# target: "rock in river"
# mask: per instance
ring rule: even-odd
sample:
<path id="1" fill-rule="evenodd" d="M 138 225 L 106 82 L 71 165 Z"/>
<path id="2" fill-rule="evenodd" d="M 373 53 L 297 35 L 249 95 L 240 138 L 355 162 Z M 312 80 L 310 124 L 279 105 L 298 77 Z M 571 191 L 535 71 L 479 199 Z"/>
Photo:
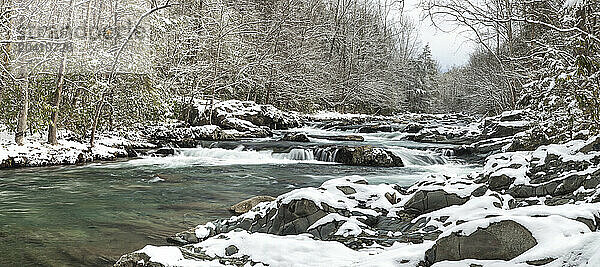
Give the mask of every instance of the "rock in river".
<path id="1" fill-rule="evenodd" d="M 364 137 L 357 135 L 309 135 L 309 137 L 319 139 L 323 139 L 333 141 L 349 141 L 362 142 L 364 141 Z"/>
<path id="2" fill-rule="evenodd" d="M 360 166 L 387 167 L 403 167 L 404 165 L 401 158 L 390 151 L 381 148 L 377 148 L 370 146 L 361 146 L 359 147 L 340 147 L 335 153 L 335 162 L 342 163 L 347 165 Z"/>
<path id="3" fill-rule="evenodd" d="M 273 201 L 276 199 L 275 198 L 268 196 L 257 196 L 238 203 L 230 207 L 230 211 L 236 214 L 243 214 L 249 211 L 253 208 L 259 204 L 263 202 L 268 202 Z"/>
<path id="4" fill-rule="evenodd" d="M 281 141 L 298 142 L 310 142 L 310 141 L 308 137 L 305 133 L 287 133 L 289 134 L 285 134 Z"/>
<path id="5" fill-rule="evenodd" d="M 361 133 L 369 133 L 388 132 L 392 132 L 393 130 L 392 126 L 388 125 L 369 125 L 359 128 L 358 132 Z"/>

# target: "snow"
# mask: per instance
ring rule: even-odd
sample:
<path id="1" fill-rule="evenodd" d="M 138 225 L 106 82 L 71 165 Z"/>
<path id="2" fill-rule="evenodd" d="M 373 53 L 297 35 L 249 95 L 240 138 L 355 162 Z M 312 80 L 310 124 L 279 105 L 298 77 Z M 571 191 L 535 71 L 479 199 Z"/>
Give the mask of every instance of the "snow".
<path id="1" fill-rule="evenodd" d="M 525 262 L 530 261 L 544 259 L 555 259 L 555 260 L 543 266 L 550 267 L 577 266 L 600 266 L 600 237 L 600 233 L 596 232 L 588 232 L 576 234 L 567 237 L 559 232 L 557 236 L 551 236 L 556 232 L 548 232 L 546 240 L 541 241 L 538 245 L 519 256 L 509 261 L 493 260 L 473 260 L 451 261 L 445 261 L 434 264 L 432 267 L 457 267 L 468 266 L 475 264 L 486 267 L 523 266 L 532 266 Z M 560 223 L 559 220 L 554 223 Z"/>
<path id="2" fill-rule="evenodd" d="M 504 122 L 499 122 L 498 125 L 506 127 L 525 127 L 531 125 L 531 122 L 527 121 L 508 121 Z"/>
<path id="3" fill-rule="evenodd" d="M 320 111 L 314 114 L 310 114 L 309 116 L 315 120 L 345 120 L 361 118 L 371 118 L 372 116 L 373 115 L 359 114 L 343 113 L 327 111 Z"/>
<path id="4" fill-rule="evenodd" d="M 204 126 L 199 126 L 191 127 L 192 131 L 192 132 L 199 133 L 206 135 L 209 135 L 220 129 L 220 127 L 215 125 L 202 125 Z"/>
<path id="5" fill-rule="evenodd" d="M 150 261 L 160 263 L 166 266 L 178 266 L 201 267 L 208 267 L 225 266 L 216 261 L 203 262 L 185 259 L 180 249 L 176 247 L 159 247 L 148 245 L 135 253 L 144 253 L 150 257 Z"/>
<path id="6" fill-rule="evenodd" d="M 288 204 L 295 200 L 310 200 L 322 208 L 322 203 L 328 204 L 335 208 L 343 209 L 347 209 L 355 206 L 359 203 L 354 200 L 345 198 L 340 194 L 323 190 L 320 190 L 316 188 L 302 188 L 288 193 L 281 196 L 277 198 L 278 203 L 281 199 L 281 204 Z"/>
<path id="7" fill-rule="evenodd" d="M 320 219 L 308 228 L 308 230 L 314 229 L 320 226 L 325 225 L 329 223 L 339 221 L 344 223 L 335 234 L 336 235 L 345 236 L 343 237 L 352 236 L 356 236 L 360 235 L 363 231 L 361 227 L 366 227 L 366 225 L 359 221 L 354 218 L 348 218 L 340 215 L 336 213 L 331 213 Z"/>
<path id="8" fill-rule="evenodd" d="M 213 230 L 217 227 L 211 222 L 208 223 L 204 225 L 200 225 L 196 227 L 194 232 L 195 232 L 196 237 L 201 240 L 207 238 L 210 234 L 211 230 Z"/>
<path id="9" fill-rule="evenodd" d="M 213 109 L 217 112 L 217 116 L 227 117 L 231 117 L 249 115 L 253 115 L 258 114 L 261 110 L 260 106 L 254 103 L 249 101 L 230 100 L 226 101 L 215 103 Z"/>
<path id="10" fill-rule="evenodd" d="M 543 164 L 550 153 L 562 160 L 589 161 L 592 155 L 597 156 L 598 152 L 583 153 L 579 151 L 590 141 L 572 141 L 564 144 L 544 146 L 534 151 L 501 153 L 488 157 L 482 171 L 466 177 L 462 176 L 434 175 L 422 178 L 413 186 L 400 190 L 389 184 L 366 184 L 365 177 L 351 176 L 325 181 L 319 188 L 301 188 L 279 196 L 276 201 L 260 204 L 246 214 L 230 218 L 228 222 L 238 222 L 261 217 L 285 204 L 289 204 L 296 200 L 309 200 L 324 209 L 325 205 L 345 212 L 340 213 L 330 212 L 308 227 L 307 232 L 336 221 L 341 226 L 332 234 L 340 238 L 376 238 L 386 234 L 391 237 L 402 236 L 402 232 L 379 233 L 361 221 L 369 216 L 379 217 L 383 216 L 396 217 L 404 210 L 403 206 L 416 192 L 423 191 L 441 190 L 468 199 L 464 204 L 450 206 L 411 218 L 417 232 L 431 226 L 441 232 L 439 239 L 454 234 L 467 236 L 494 223 L 510 220 L 520 224 L 530 232 L 538 244 L 510 261 L 494 260 L 469 260 L 436 263 L 432 266 L 468 266 L 473 263 L 485 266 L 527 266 L 526 261 L 552 258 L 556 260 L 545 266 L 561 266 L 567 262 L 577 266 L 592 266 L 600 262 L 600 234 L 592 231 L 586 223 L 590 222 L 595 226 L 600 215 L 600 206 L 596 203 L 574 203 L 555 206 L 536 204 L 520 207 L 514 205 L 516 199 L 502 191 L 495 192 L 489 189 L 480 196 L 472 196 L 473 192 L 484 184 L 472 178 L 484 175 L 505 175 L 515 178 L 515 184 L 528 184 L 530 180 L 528 176 L 533 167 Z M 192 245 L 197 251 L 201 251 L 210 257 L 223 259 L 248 257 L 251 261 L 271 266 L 417 266 L 424 258 L 425 252 L 433 246 L 434 241 L 425 241 L 421 244 L 397 243 L 386 247 L 376 243 L 357 249 L 350 249 L 339 242 L 318 240 L 308 233 L 292 236 L 279 236 L 262 233 L 251 233 L 244 231 L 234 231 L 210 237 L 216 227 L 213 223 L 195 227 L 194 232 L 201 242 Z M 164 249 L 165 257 L 158 260 L 183 266 L 194 266 L 194 261 L 183 263 L 177 252 L 170 247 L 152 248 L 151 254 Z M 600 167 L 592 164 L 587 169 L 572 171 L 565 170 L 555 179 L 562 179 L 569 175 L 590 175 L 596 172 Z M 224 251 L 234 245 L 238 250 L 235 254 L 227 256 Z M 391 203 L 385 195 L 394 195 L 396 200 Z M 247 152 L 241 148 L 233 153 Z M 256 153 L 242 157 L 257 157 Z M 544 198 L 532 198 L 540 201 L 544 203 Z"/>
<path id="11" fill-rule="evenodd" d="M 237 127 L 244 128 L 248 129 L 257 128 L 257 126 L 246 120 L 244 120 L 237 118 L 226 118 L 225 120 L 232 125 L 235 125 L 237 129 Z"/>
<path id="12" fill-rule="evenodd" d="M 310 200 L 323 209 L 327 206 L 348 212 L 343 214 L 329 213 L 309 226 L 308 231 L 333 222 L 341 224 L 334 234 L 339 237 L 376 237 L 377 232 L 361 221 L 369 216 L 398 217 L 404 209 L 403 205 L 418 192 L 439 190 L 468 199 L 464 204 L 450 206 L 411 218 L 413 223 L 423 221 L 426 226 L 433 226 L 441 232 L 440 238 L 455 234 L 467 236 L 494 223 L 510 220 L 520 224 L 529 230 L 539 244 L 511 261 L 486 261 L 472 260 L 438 263 L 433 266 L 462 266 L 474 263 L 490 266 L 522 266 L 526 261 L 550 258 L 557 258 L 547 266 L 557 266 L 566 261 L 577 265 L 600 264 L 600 234 L 594 232 L 580 220 L 590 221 L 597 225 L 600 217 L 600 205 L 579 202 L 557 206 L 535 205 L 516 207 L 511 204 L 515 199 L 504 191 L 487 191 L 476 197 L 471 194 L 486 183 L 476 182 L 473 178 L 505 176 L 515 179 L 511 186 L 531 184 L 532 169 L 555 159 L 565 162 L 590 163 L 584 170 L 564 171 L 556 176 L 555 181 L 573 175 L 583 176 L 596 174 L 600 168 L 592 159 L 600 157 L 600 152 L 581 153 L 582 149 L 593 140 L 589 139 L 544 146 L 532 151 L 498 153 L 487 158 L 482 171 L 471 176 L 453 175 L 451 170 L 446 170 L 446 175 L 432 175 L 420 178 L 419 182 L 408 188 L 398 189 L 395 185 L 385 184 L 368 185 L 362 176 L 350 176 L 326 181 L 319 187 L 297 189 L 280 196 L 274 201 L 259 204 L 249 212 L 229 219 L 230 222 L 251 219 L 297 200 Z M 194 248 L 211 257 L 238 258 L 246 256 L 251 260 L 260 264 L 273 266 L 416 266 L 424 257 L 425 252 L 433 246 L 434 241 L 425 241 L 421 244 L 399 243 L 386 247 L 376 243 L 358 250 L 351 249 L 338 242 L 317 240 L 309 234 L 281 236 L 243 231 L 234 231 L 212 236 L 218 228 L 213 222 L 193 228 L 193 233 L 201 242 L 181 248 L 169 246 L 161 247 L 149 245 L 136 252 L 148 255 L 151 261 L 170 266 L 222 266 L 218 261 L 206 261 L 184 258 L 185 250 Z M 135 165 L 156 164 L 166 167 L 271 164 L 328 163 L 316 161 L 310 149 L 294 149 L 287 153 L 274 153 L 270 151 L 252 151 L 240 146 L 233 150 L 203 147 L 178 150 L 174 156 L 161 158 L 147 157 L 123 163 Z M 0 160 L 27 158 L 28 163 L 36 166 L 48 164 L 74 164 L 89 149 L 84 143 L 62 139 L 57 147 L 46 144 L 41 135 L 29 137 L 26 146 L 17 146 L 8 132 L 0 130 Z M 217 102 L 218 109 L 228 122 L 243 127 L 255 127 L 252 123 L 236 117 L 260 112 L 279 117 L 278 110 L 242 101 Z M 110 159 L 127 152 L 120 148 L 132 142 L 122 136 L 99 136 L 98 145 L 89 152 L 92 158 Z M 455 126 L 434 126 L 424 129 L 425 133 L 464 136 L 481 134 L 481 125 L 476 122 Z M 430 157 L 434 153 L 398 148 L 392 151 L 402 156 L 409 165 L 419 165 L 418 157 Z M 310 116 L 316 119 L 356 119 L 367 115 L 321 112 Z M 209 135 L 218 130 L 219 126 L 201 126 L 178 130 Z M 500 121 L 499 125 L 510 127 L 523 127 L 530 124 L 526 121 Z M 233 245 L 239 250 L 233 255 L 226 255 L 226 249 Z M 525 111 L 504 112 L 499 117 L 519 115 Z M 485 141 L 492 145 L 504 142 L 506 138 Z M 401 232 L 389 231 L 387 236 L 401 236 Z M 375 149 L 375 153 L 385 153 L 384 149 Z M 576 192 L 586 192 L 585 188 L 579 188 Z M 149 182 L 161 182 L 157 177 Z M 531 198 L 542 202 L 545 198 Z M 395 201 L 388 199 L 392 194 Z M 366 135 L 376 139 L 376 135 Z M 537 175 L 547 175 L 544 171 Z"/>
<path id="13" fill-rule="evenodd" d="M 429 191 L 442 190 L 446 192 L 451 194 L 455 194 L 462 198 L 471 196 L 472 192 L 481 186 L 481 184 L 477 184 L 472 181 L 473 180 L 443 175 L 430 175 L 411 187 L 408 191 Z"/>
<path id="14" fill-rule="evenodd" d="M 527 173 L 532 157 L 531 152 L 509 152 L 507 153 L 502 153 L 496 154 L 487 158 L 484 168 L 484 175 L 492 177 L 493 176 L 500 176 L 505 175 L 515 179 L 514 184 L 518 185 L 523 184 L 529 184 L 529 178 L 527 178 Z"/>
<path id="15" fill-rule="evenodd" d="M 398 266 L 415 267 L 422 259 L 422 255 L 434 244 L 430 240 L 420 244 L 403 244 L 397 243 L 390 247 L 373 247 L 357 251 L 349 248 L 338 242 L 313 240 L 309 235 L 281 236 L 259 233 L 249 233 L 245 231 L 239 231 L 225 234 L 193 245 L 195 250 L 201 250 L 210 257 L 216 257 L 227 258 L 225 252 L 228 247 L 235 246 L 239 251 L 229 257 L 240 258 L 247 255 L 251 261 L 259 263 L 259 266 L 361 266 L 386 267 Z M 162 247 L 147 246 L 136 253 L 145 253 L 151 257 L 151 261 L 161 263 L 167 266 L 218 266 L 217 261 L 207 262 L 183 259 L 180 249 L 168 246 Z"/>
<path id="16" fill-rule="evenodd" d="M 368 251 L 359 251 L 353 250 L 338 242 L 313 240 L 308 235 L 286 236 L 280 236 L 258 233 L 251 234 L 245 231 L 227 233 L 220 238 L 212 238 L 194 245 L 195 248 L 201 248 L 210 256 L 225 257 L 225 249 L 232 244 L 240 250 L 232 257 L 240 257 L 247 254 L 252 261 L 258 262 L 272 266 L 400 266 L 414 266 L 420 259 L 425 250 L 431 247 L 432 242 L 416 245 L 399 245 L 384 249 L 372 249 Z M 400 259 L 406 260 L 406 263 L 401 264 Z"/>
<path id="17" fill-rule="evenodd" d="M 595 158 L 600 156 L 600 152 L 592 152 L 585 154 L 579 151 L 584 147 L 596 139 L 594 137 L 587 140 L 573 140 L 563 144 L 553 144 L 540 147 L 534 151 L 526 151 L 508 152 L 495 154 L 487 158 L 484 168 L 483 174 L 488 177 L 495 177 L 504 175 L 515 179 L 512 185 L 529 185 L 531 179 L 529 170 L 535 167 L 547 164 L 548 155 L 552 155 L 562 162 L 590 162 Z M 590 175 L 599 169 L 598 166 L 591 166 L 584 170 L 577 172 L 563 172 L 561 176 L 555 179 L 563 179 L 571 175 Z M 543 174 L 542 172 L 537 174 Z"/>
<path id="18" fill-rule="evenodd" d="M 64 138 L 59 138 L 57 145 L 52 145 L 46 142 L 46 136 L 40 133 L 37 133 L 31 136 L 27 136 L 23 146 L 18 146 L 14 141 L 14 134 L 9 132 L 1 126 L 0 128 L 4 129 L 0 132 L 0 163 L 12 158 L 17 166 L 41 166 L 71 164 L 81 162 L 81 160 L 90 161 L 94 159 L 107 160 L 112 160 L 120 156 L 127 156 L 126 150 L 117 147 L 126 145 L 132 143 L 121 137 L 109 136 L 98 136 L 96 144 L 90 151 L 87 144 L 75 141 L 65 140 L 64 137 L 74 135 L 66 131 L 60 131 L 58 135 Z"/>
<path id="19" fill-rule="evenodd" d="M 566 0 L 564 4 L 564 6 L 569 8 L 576 7 L 580 6 L 580 5 L 584 4 L 585 0 Z"/>
<path id="20" fill-rule="evenodd" d="M 226 239 L 210 239 L 193 246 L 197 248 L 203 248 L 209 256 L 225 257 L 225 248 L 233 244 L 239 249 L 237 256 L 244 255 L 249 255 L 253 261 L 260 262 L 274 266 L 287 266 L 291 265 L 298 266 L 331 265 L 339 266 L 350 265 L 369 254 L 355 251 L 346 247 L 340 243 L 334 242 L 316 241 L 311 239 L 305 235 L 283 237 L 259 233 L 251 234 L 244 231 L 225 234 Z"/>

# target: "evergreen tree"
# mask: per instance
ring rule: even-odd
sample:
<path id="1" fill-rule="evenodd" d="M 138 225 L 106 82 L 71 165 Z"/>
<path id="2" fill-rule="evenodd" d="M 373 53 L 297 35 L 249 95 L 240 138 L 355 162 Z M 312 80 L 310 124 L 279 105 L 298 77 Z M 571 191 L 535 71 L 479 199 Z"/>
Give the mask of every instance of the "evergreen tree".
<path id="1" fill-rule="evenodd" d="M 437 80 L 438 68 L 437 63 L 433 58 L 429 44 L 425 45 L 421 54 L 417 58 L 414 63 L 414 75 L 415 79 L 413 88 L 407 92 L 408 111 L 417 113 L 430 112 L 432 111 L 432 104 L 434 92 L 437 88 Z"/>

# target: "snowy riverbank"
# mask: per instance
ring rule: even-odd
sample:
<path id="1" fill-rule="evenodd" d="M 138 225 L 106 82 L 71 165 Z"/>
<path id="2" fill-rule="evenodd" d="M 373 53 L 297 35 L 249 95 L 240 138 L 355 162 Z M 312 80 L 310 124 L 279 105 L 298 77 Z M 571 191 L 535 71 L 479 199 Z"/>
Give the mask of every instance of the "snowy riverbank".
<path id="1" fill-rule="evenodd" d="M 96 146 L 90 149 L 87 144 L 68 137 L 73 135 L 64 131 L 60 134 L 62 136 L 57 145 L 50 145 L 42 134 L 36 134 L 29 136 L 23 146 L 17 145 L 14 141 L 14 135 L 3 129 L 0 133 L 0 168 L 35 167 L 58 165 L 70 165 L 95 161 L 109 161 L 132 156 L 132 150 L 126 149 L 133 147 L 150 147 L 154 146 L 150 144 L 138 143 L 121 137 L 111 136 L 112 137 L 103 136 L 98 139 Z"/>

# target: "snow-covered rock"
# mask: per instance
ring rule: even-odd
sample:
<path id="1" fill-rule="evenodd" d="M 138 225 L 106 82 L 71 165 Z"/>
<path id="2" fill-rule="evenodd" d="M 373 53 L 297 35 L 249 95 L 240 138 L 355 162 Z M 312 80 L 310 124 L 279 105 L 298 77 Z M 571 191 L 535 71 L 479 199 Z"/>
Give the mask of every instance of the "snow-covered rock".
<path id="1" fill-rule="evenodd" d="M 590 197 L 600 183 L 600 151 L 593 150 L 597 136 L 586 141 L 576 140 L 560 145 L 550 145 L 540 147 L 534 151 L 507 152 L 491 156 L 487 159 L 482 177 L 492 189 L 505 190 L 514 197 L 519 198 L 546 197 L 545 202 L 550 203 L 554 200 L 560 200 L 559 203 L 580 200 Z"/>
<path id="2" fill-rule="evenodd" d="M 212 110 L 208 108 L 200 115 L 206 118 L 211 118 L 212 123 L 220 126 L 226 129 L 240 127 L 252 128 L 252 125 L 257 126 L 265 126 L 273 130 L 282 130 L 297 127 L 301 125 L 300 117 L 295 113 L 282 111 L 271 105 L 260 105 L 250 101 L 229 100 L 229 101 L 218 102 L 213 105 Z M 239 119 L 247 122 L 236 121 L 232 121 L 232 119 Z"/>
<path id="3" fill-rule="evenodd" d="M 509 220 L 504 220 L 491 223 L 487 226 L 480 228 L 478 227 L 466 234 L 464 229 L 455 231 L 437 240 L 434 246 L 426 255 L 426 261 L 431 264 L 443 261 L 457 261 L 467 259 L 492 260 L 511 260 L 538 244 L 528 229 L 515 221 Z"/>
<path id="4" fill-rule="evenodd" d="M 160 146 L 174 146 L 184 148 L 190 148 L 197 147 L 200 141 L 207 140 L 211 141 L 234 140 L 237 138 L 223 131 L 219 126 L 211 125 L 189 127 L 185 124 L 174 123 L 176 124 L 164 124 L 146 127 L 143 131 L 144 134 L 149 141 Z"/>
<path id="5" fill-rule="evenodd" d="M 358 166 L 390 167 L 403 167 L 404 165 L 401 158 L 390 151 L 380 148 L 369 146 L 364 146 L 354 147 L 345 146 L 341 147 L 335 147 L 333 153 L 334 161 L 340 163 L 347 165 Z"/>

